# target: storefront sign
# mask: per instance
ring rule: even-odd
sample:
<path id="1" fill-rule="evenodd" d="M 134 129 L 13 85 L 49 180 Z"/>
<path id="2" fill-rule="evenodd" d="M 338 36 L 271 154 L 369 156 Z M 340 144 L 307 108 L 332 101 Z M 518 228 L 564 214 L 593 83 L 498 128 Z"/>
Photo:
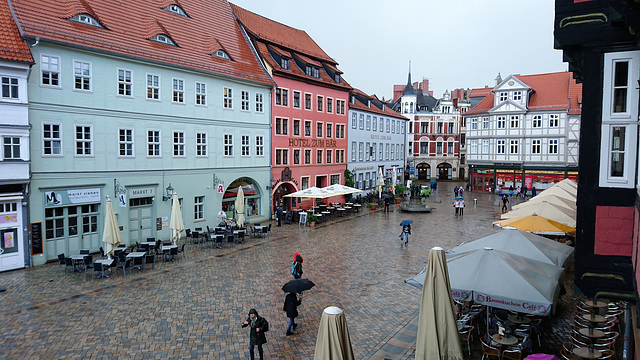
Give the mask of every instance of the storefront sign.
<path id="1" fill-rule="evenodd" d="M 128 189 L 129 195 L 128 195 L 130 199 L 137 198 L 144 198 L 151 197 L 155 196 L 155 188 L 151 187 L 147 188 L 130 188 Z"/>
<path id="2" fill-rule="evenodd" d="M 371 137 L 371 139 L 384 140 L 391 140 L 391 136 L 380 135 L 376 135 L 372 134 Z"/>
<path id="3" fill-rule="evenodd" d="M 31 223 L 31 237 L 32 255 L 38 255 L 43 253 L 42 230 L 42 225 L 41 221 L 36 223 Z"/>
<path id="4" fill-rule="evenodd" d="M 0 224 L 12 223 L 16 223 L 17 221 L 17 213 L 8 213 L 10 214 L 6 214 L 0 217 Z"/>
<path id="5" fill-rule="evenodd" d="M 329 148 L 329 147 L 333 148 L 337 147 L 337 141 L 328 139 L 305 139 L 289 138 L 289 147 L 318 147 Z"/>
<path id="6" fill-rule="evenodd" d="M 94 188 L 90 189 L 78 189 L 54 191 L 45 191 L 45 207 L 75 204 L 92 203 L 96 203 L 100 202 L 101 190 L 100 188 Z"/>

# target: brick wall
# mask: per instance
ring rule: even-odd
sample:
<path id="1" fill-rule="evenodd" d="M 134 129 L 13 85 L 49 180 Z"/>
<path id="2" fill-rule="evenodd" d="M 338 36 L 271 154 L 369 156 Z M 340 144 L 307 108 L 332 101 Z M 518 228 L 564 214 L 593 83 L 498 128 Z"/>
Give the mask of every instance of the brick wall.
<path id="1" fill-rule="evenodd" d="M 631 256 L 633 248 L 634 226 L 634 217 L 635 207 L 598 206 L 596 210 L 596 217 L 594 254 L 599 255 Z"/>

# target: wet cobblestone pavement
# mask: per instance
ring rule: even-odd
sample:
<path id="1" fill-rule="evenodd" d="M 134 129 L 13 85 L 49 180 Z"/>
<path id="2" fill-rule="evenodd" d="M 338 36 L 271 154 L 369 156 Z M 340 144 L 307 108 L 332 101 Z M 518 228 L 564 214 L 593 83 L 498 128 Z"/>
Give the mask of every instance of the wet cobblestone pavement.
<path id="1" fill-rule="evenodd" d="M 249 240 L 242 244 L 228 244 L 223 250 L 201 245 L 187 245 L 186 259 L 173 263 L 156 264 L 156 268 L 129 272 L 126 279 L 119 272 L 106 279 L 84 279 L 84 274 L 66 273 L 54 263 L 30 269 L 0 273 L 0 287 L 8 288 L 0 297 L 0 358 L 8 359 L 248 359 L 248 330 L 239 327 L 252 306 L 271 323 L 265 350 L 265 359 L 312 359 L 318 327 L 323 308 L 336 305 L 345 311 L 356 359 L 413 359 L 420 291 L 402 282 L 425 267 L 429 251 L 434 245 L 446 248 L 498 231 L 490 223 L 500 216 L 496 196 L 465 192 L 467 205 L 464 217 L 455 217 L 452 205 L 453 187 L 460 183 L 441 183 L 439 187 L 440 204 L 429 198 L 429 204 L 435 208 L 432 213 L 409 214 L 400 212 L 397 205 L 392 205 L 390 213 L 365 209 L 358 214 L 336 219 L 312 228 L 293 224 L 273 225 L 270 238 Z M 304 293 L 297 329 L 293 336 L 285 336 L 288 320 L 282 309 L 285 294 L 280 289 L 291 277 L 289 271 L 294 252 L 300 252 L 304 258 L 304 276 L 316 282 L 316 287 Z M 562 300 L 557 316 L 548 325 L 542 350 L 556 354 L 567 333 L 570 310 L 573 306 L 573 295 L 570 291 Z M 414 220 L 408 246 L 404 247 L 399 240 L 400 222 L 405 219 Z M 476 337 L 471 358 L 481 358 Z"/>

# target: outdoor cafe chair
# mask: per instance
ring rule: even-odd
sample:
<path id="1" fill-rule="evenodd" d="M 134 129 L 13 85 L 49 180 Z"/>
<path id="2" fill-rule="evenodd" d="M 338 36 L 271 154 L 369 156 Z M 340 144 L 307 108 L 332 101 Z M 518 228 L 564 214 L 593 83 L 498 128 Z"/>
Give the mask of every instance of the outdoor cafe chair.
<path id="1" fill-rule="evenodd" d="M 155 270 L 155 258 L 156 260 L 155 254 L 149 254 L 145 256 L 145 263 L 148 264 L 152 264 L 152 269 Z"/>
<path id="2" fill-rule="evenodd" d="M 58 255 L 58 263 L 59 261 L 58 268 L 58 272 L 60 269 L 61 265 L 65 265 L 65 254 L 63 253 L 59 254 Z"/>
<path id="3" fill-rule="evenodd" d="M 83 268 L 84 266 L 85 280 L 86 278 L 87 271 L 88 271 L 94 267 L 93 259 L 91 256 L 87 256 L 83 258 Z"/>
<path id="4" fill-rule="evenodd" d="M 182 255 L 183 259 L 186 259 L 185 245 L 187 245 L 183 243 L 181 247 L 179 248 L 178 249 L 178 254 Z"/>
<path id="5" fill-rule="evenodd" d="M 576 355 L 572 353 L 568 352 L 564 349 L 560 349 L 561 360 L 580 360 L 580 358 Z"/>
<path id="6" fill-rule="evenodd" d="M 142 256 L 138 257 L 133 257 L 133 263 L 131 267 L 133 268 L 137 268 L 139 270 L 143 270 L 144 268 L 144 257 L 140 257 Z"/>
<path id="7" fill-rule="evenodd" d="M 65 273 L 67 269 L 67 268 L 71 268 L 72 273 L 75 269 L 74 262 L 72 261 L 74 260 L 69 257 L 65 257 Z"/>
<path id="8" fill-rule="evenodd" d="M 93 280 L 93 276 L 95 273 L 99 273 L 100 275 L 104 275 L 104 268 L 102 263 L 94 263 L 93 265 L 93 269 L 92 278 Z"/>
<path id="9" fill-rule="evenodd" d="M 176 259 L 178 255 L 178 248 L 176 247 L 174 247 L 170 249 L 169 255 L 172 260 L 172 261 Z"/>
<path id="10" fill-rule="evenodd" d="M 506 349 L 502 351 L 502 359 L 517 360 L 521 360 L 522 358 L 523 353 L 526 347 L 527 346 L 523 347 L 517 346 L 512 348 Z"/>
<path id="11" fill-rule="evenodd" d="M 124 260 L 120 258 L 120 259 L 117 260 L 116 265 L 116 270 L 120 269 L 123 273 L 123 278 L 126 278 L 126 269 L 130 269 L 131 263 L 132 258 L 124 258 Z"/>
<path id="12" fill-rule="evenodd" d="M 485 342 L 482 338 L 480 340 L 482 347 L 483 354 L 481 360 L 488 359 L 493 356 L 494 357 L 498 358 L 498 360 L 501 360 L 501 354 L 500 349 L 497 348 L 487 344 Z"/>
<path id="13" fill-rule="evenodd" d="M 81 255 L 89 254 L 90 253 L 89 249 L 81 249 L 80 252 Z"/>
<path id="14" fill-rule="evenodd" d="M 462 337 L 463 340 L 467 343 L 468 351 L 469 356 L 471 356 L 471 341 L 472 335 L 474 328 L 474 326 L 468 326 L 470 327 L 466 327 L 459 331 L 459 333 Z"/>
<path id="15" fill-rule="evenodd" d="M 612 359 L 615 354 L 615 352 L 614 351 L 609 349 L 609 350 L 601 350 L 602 356 L 597 359 L 601 360 L 607 360 Z"/>

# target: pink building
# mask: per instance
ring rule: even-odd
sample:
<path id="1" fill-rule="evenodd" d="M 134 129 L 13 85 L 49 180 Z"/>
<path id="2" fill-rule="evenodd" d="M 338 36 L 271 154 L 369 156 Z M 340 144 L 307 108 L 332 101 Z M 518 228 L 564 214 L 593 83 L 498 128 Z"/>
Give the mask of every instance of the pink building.
<path id="1" fill-rule="evenodd" d="M 277 85 L 272 94 L 272 134 L 271 138 L 272 154 L 272 188 L 273 204 L 283 204 L 285 210 L 301 206 L 297 198 L 284 198 L 284 195 L 313 186 L 322 187 L 337 183 L 344 184 L 344 172 L 346 168 L 348 105 L 350 87 L 341 77 L 342 72 L 337 69 L 337 62 L 330 57 L 304 32 L 263 17 L 232 4 L 233 11 L 247 33 L 266 69 L 270 73 Z M 303 208 L 312 204 L 311 199 L 301 199 Z"/>

